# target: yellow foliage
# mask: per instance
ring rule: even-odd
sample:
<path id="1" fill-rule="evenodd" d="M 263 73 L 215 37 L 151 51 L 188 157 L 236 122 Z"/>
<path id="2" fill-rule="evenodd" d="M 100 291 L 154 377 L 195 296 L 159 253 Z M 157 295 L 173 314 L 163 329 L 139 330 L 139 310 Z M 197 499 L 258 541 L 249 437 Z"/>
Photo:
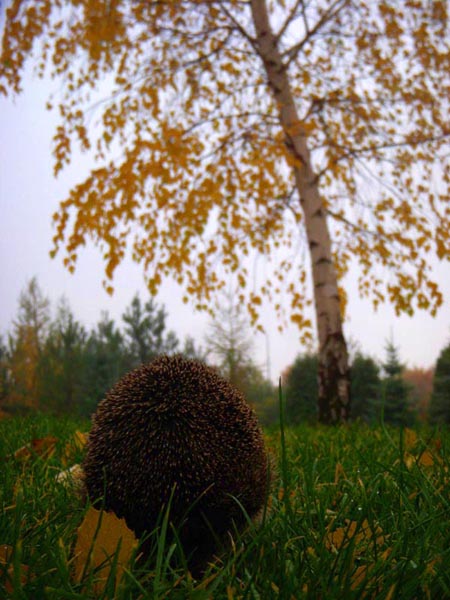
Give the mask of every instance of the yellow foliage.
<path id="1" fill-rule="evenodd" d="M 295 0 L 277 2 L 278 42 L 299 116 L 282 126 L 287 105 L 274 85 L 270 88 L 262 74 L 262 56 L 246 6 L 236 0 L 225 3 L 143 2 L 76 0 L 65 2 L 13 0 L 7 10 L 0 62 L 0 94 L 19 93 L 27 59 L 32 56 L 40 75 L 47 73 L 63 82 L 62 92 L 47 105 L 61 117 L 53 138 L 54 170 L 56 175 L 72 161 L 74 147 L 88 152 L 97 163 L 85 180 L 73 188 L 54 216 L 55 235 L 52 256 L 65 251 L 64 264 L 73 273 L 79 249 L 90 240 L 104 252 L 107 293 L 113 293 L 112 279 L 128 248 L 144 268 L 151 293 L 156 293 L 164 277 L 175 276 L 199 307 L 209 307 L 207 300 L 235 273 L 253 323 L 257 322 L 264 299 L 274 302 L 281 323 L 288 317 L 308 338 L 312 329 L 306 306 L 291 305 L 290 284 L 296 292 L 304 288 L 305 262 L 299 248 L 304 229 L 304 199 L 295 188 L 293 167 L 317 182 L 334 244 L 334 267 L 341 280 L 350 267 L 359 267 L 359 292 L 376 306 L 389 300 L 397 312 L 411 314 L 417 307 L 433 314 L 444 302 L 428 268 L 429 253 L 448 261 L 450 240 L 448 124 L 449 56 L 445 42 L 446 2 L 393 3 L 363 1 L 355 11 L 350 3 L 341 3 L 336 10 L 321 10 L 315 2 L 308 3 L 304 17 L 312 26 L 308 31 L 296 19 Z M 257 254 L 277 263 L 255 288 L 245 269 Z M 294 138 L 306 139 L 313 172 L 305 174 L 306 162 L 291 145 Z M 100 84 L 106 80 L 112 91 L 107 101 L 98 102 Z M 345 314 L 346 297 L 340 288 L 340 309 Z M 314 235 L 307 241 L 310 248 L 319 241 Z M 19 375 L 30 385 L 31 372 Z"/>

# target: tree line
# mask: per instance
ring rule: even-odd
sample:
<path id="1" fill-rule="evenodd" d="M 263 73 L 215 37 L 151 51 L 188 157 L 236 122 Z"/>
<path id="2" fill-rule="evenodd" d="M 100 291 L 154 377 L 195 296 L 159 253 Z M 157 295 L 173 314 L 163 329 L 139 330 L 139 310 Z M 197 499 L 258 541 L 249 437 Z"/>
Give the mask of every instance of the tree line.
<path id="1" fill-rule="evenodd" d="M 450 425 L 450 343 L 442 350 L 434 369 L 409 369 L 400 361 L 398 348 L 390 341 L 386 343 L 385 360 L 380 364 L 375 360 L 359 351 L 353 357 L 350 370 L 351 386 L 351 418 L 373 424 L 383 422 L 395 425 L 412 426 L 418 423 L 428 422 L 432 424 L 446 423 Z M 285 374 L 286 415 L 290 423 L 308 422 L 313 423 L 317 421 L 317 400 L 318 396 L 317 379 L 318 357 L 314 354 L 305 354 L 297 357 Z"/>
<path id="2" fill-rule="evenodd" d="M 233 292 L 224 295 L 208 330 L 203 348 L 189 336 L 182 341 L 173 330 L 169 329 L 167 311 L 151 298 L 143 302 L 137 293 L 122 315 L 120 326 L 103 311 L 97 324 L 89 330 L 77 320 L 65 298 L 60 299 L 53 317 L 50 302 L 34 277 L 20 295 L 17 314 L 10 332 L 0 340 L 0 411 L 8 413 L 24 413 L 36 410 L 50 411 L 56 414 L 90 415 L 106 393 L 123 374 L 162 353 L 178 353 L 215 365 L 221 373 L 242 391 L 265 425 L 275 423 L 279 418 L 278 390 L 252 358 L 252 343 L 249 325 Z M 385 361 L 381 364 L 357 350 L 351 362 L 352 419 L 359 419 L 368 423 L 385 422 L 397 425 L 412 425 L 417 422 L 450 423 L 450 343 L 442 352 L 434 369 L 406 369 L 399 359 L 399 351 L 392 341 L 387 344 Z M 298 356 L 282 376 L 282 388 L 286 406 L 286 417 L 289 424 L 318 422 L 318 355 L 305 353 Z"/>

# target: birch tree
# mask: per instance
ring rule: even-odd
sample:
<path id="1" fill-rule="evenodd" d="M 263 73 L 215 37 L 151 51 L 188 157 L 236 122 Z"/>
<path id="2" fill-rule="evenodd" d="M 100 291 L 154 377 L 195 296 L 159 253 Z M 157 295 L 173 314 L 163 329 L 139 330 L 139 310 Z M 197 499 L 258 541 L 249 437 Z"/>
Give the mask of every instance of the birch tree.
<path id="1" fill-rule="evenodd" d="M 448 260 L 449 216 L 449 72 L 448 1 L 430 0 L 220 0 L 165 1 L 133 0 L 11 0 L 6 15 L 0 64 L 0 92 L 12 95 L 21 91 L 25 66 L 32 61 L 38 75 L 60 79 L 60 94 L 49 99 L 48 108 L 56 110 L 61 118 L 54 137 L 55 175 L 71 162 L 76 147 L 93 154 L 93 170 L 62 200 L 56 216 L 53 254 L 62 253 L 67 268 L 73 272 L 80 248 L 90 241 L 99 247 L 105 259 L 105 287 L 111 292 L 114 272 L 128 248 L 143 268 L 149 290 L 155 294 L 164 278 L 173 277 L 198 309 L 210 309 L 211 299 L 233 275 L 240 286 L 239 298 L 257 328 L 262 302 L 271 302 L 281 325 L 297 325 L 304 341 L 315 326 L 308 317 L 308 305 L 313 302 L 319 361 L 319 419 L 325 423 L 345 421 L 349 414 L 349 369 L 343 326 L 346 304 L 343 278 L 350 268 L 359 276 L 359 291 L 374 306 L 390 301 L 398 314 L 424 309 L 434 314 L 444 300 L 429 266 L 429 255 Z M 264 257 L 267 276 L 249 272 L 256 256 Z"/>

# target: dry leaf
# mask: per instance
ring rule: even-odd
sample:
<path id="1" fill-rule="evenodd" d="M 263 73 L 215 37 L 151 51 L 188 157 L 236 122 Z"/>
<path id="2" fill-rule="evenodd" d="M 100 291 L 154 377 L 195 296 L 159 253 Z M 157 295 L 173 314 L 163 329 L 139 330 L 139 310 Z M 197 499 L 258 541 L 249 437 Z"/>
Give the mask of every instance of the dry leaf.
<path id="1" fill-rule="evenodd" d="M 437 459 L 437 457 L 434 457 L 430 450 L 426 449 L 421 454 L 418 461 L 420 465 L 425 466 L 433 466 Z"/>
<path id="2" fill-rule="evenodd" d="M 354 590 L 365 580 L 371 570 L 372 570 L 373 566 L 365 564 L 357 567 L 352 576 L 351 581 L 352 579 L 351 589 Z"/>
<path id="3" fill-rule="evenodd" d="M 54 452 L 58 438 L 51 436 L 45 436 L 47 437 L 32 440 L 31 443 L 19 448 L 13 455 L 9 455 L 7 458 L 13 457 L 15 460 L 26 461 L 33 457 L 39 456 L 43 458 L 49 458 Z"/>
<path id="4" fill-rule="evenodd" d="M 356 553 L 360 553 L 363 545 L 367 545 L 368 541 L 372 541 L 378 546 L 382 545 L 385 540 L 383 533 L 380 527 L 376 526 L 374 530 L 370 525 L 366 518 L 359 527 L 357 521 L 347 521 L 346 526 L 340 527 L 333 531 L 328 533 L 325 539 L 325 543 L 328 550 L 332 550 L 339 551 L 349 543 L 354 538 Z"/>
<path id="5" fill-rule="evenodd" d="M 337 462 L 336 464 L 335 471 L 334 483 L 337 484 L 341 478 L 346 479 L 346 475 L 341 463 Z"/>
<path id="6" fill-rule="evenodd" d="M 113 513 L 101 512 L 91 507 L 88 511 L 78 530 L 75 552 L 74 564 L 75 570 L 75 578 L 77 582 L 81 581 L 84 573 L 94 569 L 98 569 L 95 575 L 94 589 L 98 594 L 103 591 L 109 576 L 112 564 L 118 550 L 116 577 L 116 586 L 119 582 L 124 569 L 130 560 L 133 552 L 138 542 L 132 531 L 126 525 L 124 519 L 118 519 Z M 120 547 L 118 551 L 119 542 Z"/>
<path id="7" fill-rule="evenodd" d="M 417 434 L 415 431 L 405 427 L 404 432 L 404 447 L 409 450 L 410 449 L 414 447 L 417 441 Z"/>
<path id="8" fill-rule="evenodd" d="M 2 578 L 5 578 L 5 591 L 9 594 L 13 593 L 12 581 L 14 576 L 14 568 L 11 562 L 13 551 L 13 547 L 9 545 L 4 544 L 0 546 L 0 574 Z M 21 585 L 25 585 L 29 579 L 29 566 L 21 564 L 20 567 L 20 581 Z"/>
<path id="9" fill-rule="evenodd" d="M 78 452 L 83 449 L 87 442 L 88 434 L 76 430 L 71 440 L 68 441 L 64 449 L 61 462 L 65 466 L 71 463 Z"/>

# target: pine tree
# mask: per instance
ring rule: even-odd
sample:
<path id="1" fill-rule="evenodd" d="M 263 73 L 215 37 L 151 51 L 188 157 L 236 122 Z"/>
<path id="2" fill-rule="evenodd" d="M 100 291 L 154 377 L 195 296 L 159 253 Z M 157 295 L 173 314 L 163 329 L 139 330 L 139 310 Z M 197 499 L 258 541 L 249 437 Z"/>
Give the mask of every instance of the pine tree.
<path id="1" fill-rule="evenodd" d="M 8 396 L 9 390 L 8 363 L 8 355 L 7 348 L 4 342 L 2 337 L 0 335 L 0 410 L 5 404 Z"/>
<path id="2" fill-rule="evenodd" d="M 149 361 L 156 356 L 163 353 L 170 354 L 175 352 L 179 344 L 177 337 L 173 331 L 166 331 L 166 324 L 167 314 L 164 308 L 157 305 L 152 298 L 143 305 L 137 293 L 132 300 L 130 307 L 126 310 L 122 317 L 125 324 L 125 342 L 127 345 L 129 354 L 130 368 L 134 368 L 141 364 Z"/>
<path id="3" fill-rule="evenodd" d="M 85 329 L 76 319 L 66 299 L 62 298 L 59 303 L 55 321 L 51 323 L 50 329 L 42 355 L 39 367 L 39 385 L 40 407 L 52 409 L 57 412 L 79 413 L 84 399 L 84 388 L 83 390 L 87 335 Z"/>
<path id="4" fill-rule="evenodd" d="M 39 376 L 38 371 L 48 333 L 50 321 L 50 301 L 43 293 L 35 277 L 29 281 L 24 290 L 20 293 L 18 314 L 13 326 L 13 331 L 9 338 L 9 366 L 11 378 L 11 387 L 7 403 L 24 408 L 39 408 Z"/>
<path id="5" fill-rule="evenodd" d="M 382 416 L 385 422 L 395 425 L 411 425 L 415 418 L 409 401 L 410 391 L 410 386 L 406 383 L 402 377 L 404 366 L 399 360 L 398 351 L 391 340 L 386 344 L 386 361 L 383 365 L 384 376 L 381 388 L 381 408 Z"/>
<path id="6" fill-rule="evenodd" d="M 381 383 L 379 372 L 379 367 L 373 359 L 358 352 L 354 358 L 351 367 L 351 415 L 352 419 L 361 419 L 367 422 L 371 422 L 375 420 L 380 401 Z"/>
<path id="7" fill-rule="evenodd" d="M 96 327 L 90 334 L 86 346 L 85 356 L 84 379 L 83 386 L 85 391 L 84 395 L 83 412 L 88 413 L 92 412 L 99 401 L 104 397 L 107 392 L 129 368 L 127 352 L 123 336 L 113 321 L 106 312 L 102 312 L 101 318 Z"/>
<path id="8" fill-rule="evenodd" d="M 284 394 L 286 401 L 286 417 L 289 423 L 297 423 L 304 422 L 313 423 L 317 421 L 318 415 L 318 357 L 314 354 L 304 354 L 298 356 L 288 370 L 284 380 Z"/>
<path id="9" fill-rule="evenodd" d="M 450 344 L 448 344 L 441 352 L 438 358 L 434 375 L 433 384 L 433 389 L 430 404 L 430 421 L 433 423 L 443 423 L 450 424 Z"/>

